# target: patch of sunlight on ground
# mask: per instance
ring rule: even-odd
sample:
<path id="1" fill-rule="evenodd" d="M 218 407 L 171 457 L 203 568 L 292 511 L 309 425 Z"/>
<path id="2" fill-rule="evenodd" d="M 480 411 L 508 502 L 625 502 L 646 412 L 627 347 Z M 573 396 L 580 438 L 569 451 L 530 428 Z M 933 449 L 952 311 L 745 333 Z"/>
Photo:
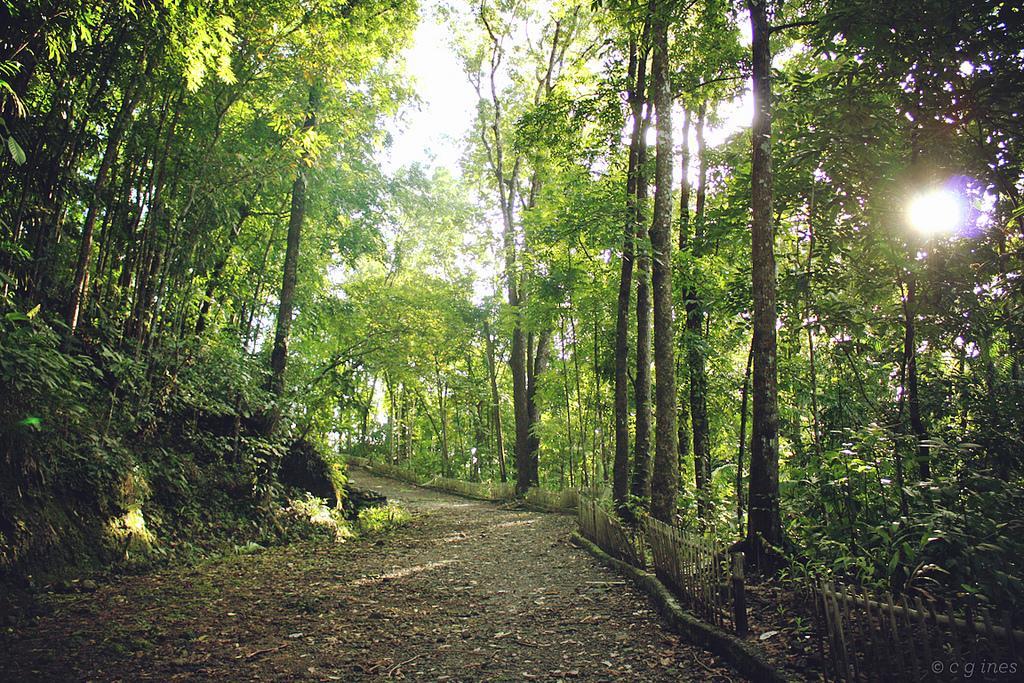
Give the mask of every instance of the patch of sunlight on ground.
<path id="1" fill-rule="evenodd" d="M 520 526 L 525 526 L 530 525 L 536 522 L 536 518 L 526 518 L 528 519 L 523 519 L 505 522 L 495 525 L 495 528 L 504 528 Z"/>
<path id="2" fill-rule="evenodd" d="M 455 560 L 444 560 L 442 561 L 427 563 L 399 569 L 380 575 L 360 578 L 353 582 L 355 586 L 363 586 L 388 580 L 400 579 L 415 574 L 431 570 L 455 563 Z"/>

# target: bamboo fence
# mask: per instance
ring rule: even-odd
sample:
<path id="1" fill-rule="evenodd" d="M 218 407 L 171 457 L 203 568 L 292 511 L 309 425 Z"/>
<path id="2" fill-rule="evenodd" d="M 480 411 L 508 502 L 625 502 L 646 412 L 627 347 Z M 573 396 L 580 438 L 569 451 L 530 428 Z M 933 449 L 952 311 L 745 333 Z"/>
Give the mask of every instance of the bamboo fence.
<path id="1" fill-rule="evenodd" d="M 669 586 L 687 609 L 707 622 L 723 628 L 735 628 L 736 624 L 733 581 L 730 555 L 712 540 L 693 534 L 651 518 L 646 518 L 645 525 L 648 543 L 651 550 L 655 572 L 661 581 Z"/>
<path id="2" fill-rule="evenodd" d="M 532 506 L 546 510 L 557 511 L 577 510 L 580 498 L 579 492 L 574 488 L 566 488 L 558 491 L 533 487 L 527 491 L 525 498 L 526 503 Z"/>
<path id="3" fill-rule="evenodd" d="M 515 487 L 513 483 L 491 482 L 469 482 L 455 479 L 440 477 L 436 477 L 423 484 L 432 488 L 472 498 L 495 501 L 512 499 L 515 494 Z"/>
<path id="4" fill-rule="evenodd" d="M 646 568 L 645 553 L 643 549 L 643 536 L 631 534 L 621 523 L 607 512 L 597 500 L 579 497 L 578 517 L 582 534 L 610 555 L 635 567 Z"/>
<path id="5" fill-rule="evenodd" d="M 980 680 L 1020 680 L 1024 675 L 1024 632 L 1014 629 L 1014 614 L 947 602 L 925 601 L 919 596 L 909 599 L 905 596 L 896 598 L 888 593 L 877 594 L 845 585 L 820 582 L 812 588 L 819 640 L 833 679 L 845 681 L 916 681 L 973 678 Z"/>

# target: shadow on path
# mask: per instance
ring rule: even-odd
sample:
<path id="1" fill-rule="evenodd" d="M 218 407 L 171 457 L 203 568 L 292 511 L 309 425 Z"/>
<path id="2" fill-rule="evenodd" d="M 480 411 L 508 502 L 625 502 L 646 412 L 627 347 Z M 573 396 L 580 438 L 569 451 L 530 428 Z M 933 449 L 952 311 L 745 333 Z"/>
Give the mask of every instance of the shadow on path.
<path id="1" fill-rule="evenodd" d="M 575 523 L 571 516 L 524 511 L 463 499 L 353 470 L 352 479 L 359 487 L 376 489 L 417 513 L 410 525 L 386 537 L 365 539 L 342 545 L 304 543 L 118 581 L 89 595 L 47 597 L 50 613 L 7 643 L 10 649 L 0 656 L 0 680 L 344 680 L 562 680 L 617 681 L 740 680 L 740 676 L 710 654 L 665 630 L 644 596 L 567 541 Z"/>

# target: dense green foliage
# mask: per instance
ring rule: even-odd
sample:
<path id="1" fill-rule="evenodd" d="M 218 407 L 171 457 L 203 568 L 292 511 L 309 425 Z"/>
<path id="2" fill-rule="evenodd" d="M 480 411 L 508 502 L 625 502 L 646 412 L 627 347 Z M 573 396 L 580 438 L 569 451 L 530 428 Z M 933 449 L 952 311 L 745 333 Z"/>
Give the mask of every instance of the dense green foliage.
<path id="1" fill-rule="evenodd" d="M 411 3 L 234 3 L 215 9 L 188 2 L 76 4 L 54 20 L 38 2 L 8 4 L 0 65 L 5 151 L 0 202 L 2 303 L 0 326 L 0 468 L 4 469 L 0 561 L 6 570 L 63 542 L 64 529 L 110 523 L 109 539 L 124 539 L 140 525 L 158 538 L 194 538 L 203 525 L 269 514 L 279 502 L 278 466 L 289 449 L 370 457 L 432 476 L 577 487 L 610 484 L 615 466 L 616 306 L 624 257 L 630 264 L 626 418 L 631 463 L 655 435 L 636 432 L 655 395 L 638 380 L 637 354 L 652 362 L 635 319 L 649 287 L 655 162 L 650 83 L 652 18 L 666 21 L 675 136 L 671 254 L 676 315 L 667 328 L 675 337 L 680 522 L 735 541 L 744 536 L 750 459 L 751 247 L 751 130 L 729 119 L 742 102 L 752 67 L 744 8 L 727 2 L 459 2 L 441 12 L 480 104 L 464 144 L 462 175 L 415 166 L 384 174 L 373 152 L 385 144 L 381 124 L 411 95 L 396 57 L 416 20 Z M 1020 266 L 1024 222 L 1021 117 L 1024 106 L 1024 13 L 1011 2 L 770 2 L 774 248 L 776 267 L 779 495 L 785 542 L 779 551 L 795 563 L 878 586 L 1013 605 L 1024 598 L 1022 455 L 1024 448 L 1024 334 Z M 914 196 L 940 185 L 959 200 L 963 218 L 956 233 L 924 234 L 907 225 L 906 208 Z M 294 324 L 286 335 L 287 381 L 276 386 L 271 375 L 278 307 L 293 235 L 297 252 Z"/>
<path id="2" fill-rule="evenodd" d="M 282 500 L 277 472 L 285 452 L 329 454 L 322 425 L 334 405 L 295 398 L 340 371 L 327 362 L 337 342 L 322 339 L 321 325 L 338 305 L 329 273 L 381 248 L 380 229 L 369 217 L 386 185 L 372 153 L 383 137 L 378 125 L 407 95 L 397 57 L 415 21 L 412 3 L 363 3 L 127 3 L 75 3 L 55 13 L 47 3 L 8 3 L 4 9 L 3 131 L 7 147 L 3 160 L 0 341 L 4 403 L 0 410 L 0 466 L 3 470 L 0 564 L 5 573 L 49 572 L 63 565 L 124 560 L 146 562 L 189 549 L 281 535 L 293 510 Z M 293 364 L 288 395 L 276 396 L 268 380 L 266 343 L 282 277 L 283 223 L 297 166 L 308 169 L 301 283 L 296 298 L 303 311 L 294 334 L 301 359 Z M 341 470 L 328 462 L 320 473 L 340 489 Z M 270 431 L 266 424 L 283 412 L 292 427 Z"/>

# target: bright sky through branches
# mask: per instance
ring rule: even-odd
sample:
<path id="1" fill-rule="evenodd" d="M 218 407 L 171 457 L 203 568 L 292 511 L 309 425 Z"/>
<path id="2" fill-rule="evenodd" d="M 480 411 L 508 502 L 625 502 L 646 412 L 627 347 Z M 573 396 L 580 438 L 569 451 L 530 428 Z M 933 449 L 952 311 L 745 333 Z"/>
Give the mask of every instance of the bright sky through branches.
<path id="1" fill-rule="evenodd" d="M 406 51 L 407 68 L 414 84 L 420 103 L 409 107 L 388 127 L 394 139 L 391 148 L 384 153 L 385 168 L 391 171 L 416 162 L 429 167 L 444 167 L 454 175 L 460 175 L 459 163 L 464 149 L 463 138 L 470 128 L 476 112 L 476 95 L 451 45 L 452 29 L 437 15 L 438 0 L 425 0 L 420 9 L 420 22 L 415 32 L 413 43 Z M 738 131 L 750 125 L 753 109 L 748 86 L 742 96 L 722 104 L 718 110 L 720 123 L 709 127 L 706 140 L 711 147 L 718 146 Z M 744 44 L 749 44 L 749 27 L 745 18 L 740 21 Z M 650 141 L 653 146 L 653 128 Z"/>
<path id="2" fill-rule="evenodd" d="M 405 52 L 406 66 L 419 102 L 406 108 L 387 127 L 393 139 L 391 147 L 381 151 L 383 166 L 390 174 L 402 167 L 417 163 L 429 168 L 445 168 L 454 176 L 461 175 L 460 163 L 467 144 L 466 138 L 476 117 L 477 94 L 471 85 L 452 44 L 453 28 L 448 24 L 452 16 L 465 15 L 457 10 L 444 18 L 437 9 L 445 0 L 424 0 L 420 9 L 420 19 L 410 47 Z M 741 130 L 750 126 L 753 113 L 749 82 L 740 96 L 720 104 L 705 135 L 708 147 L 717 147 Z M 478 303 L 494 292 L 496 277 L 493 263 L 487 259 L 466 265 L 476 272 L 473 300 Z M 498 213 L 488 211 L 495 241 L 500 228 Z M 740 21 L 744 44 L 749 44 L 747 20 Z M 697 160 L 694 156 L 690 171 L 691 181 L 697 181 Z M 681 182 L 679 167 L 673 162 L 674 183 L 677 188 Z M 630 123 L 625 121 L 622 140 L 627 145 Z M 696 144 L 696 129 L 690 128 L 691 150 Z M 654 127 L 649 130 L 649 145 L 654 146 Z M 682 111 L 676 111 L 676 121 L 682 122 Z M 676 145 L 681 144 L 676 130 Z M 453 10 L 467 9 L 464 5 Z"/>
<path id="3" fill-rule="evenodd" d="M 427 0 L 420 7 L 420 22 L 415 32 L 413 45 L 406 52 L 407 68 L 414 81 L 420 105 L 409 108 L 389 127 L 395 141 L 386 156 L 386 167 L 390 170 L 414 163 L 447 168 L 455 175 L 459 175 L 459 163 L 463 148 L 461 141 L 472 123 L 476 109 L 476 95 L 450 43 L 451 33 L 449 28 L 439 23 L 436 1 Z"/>

